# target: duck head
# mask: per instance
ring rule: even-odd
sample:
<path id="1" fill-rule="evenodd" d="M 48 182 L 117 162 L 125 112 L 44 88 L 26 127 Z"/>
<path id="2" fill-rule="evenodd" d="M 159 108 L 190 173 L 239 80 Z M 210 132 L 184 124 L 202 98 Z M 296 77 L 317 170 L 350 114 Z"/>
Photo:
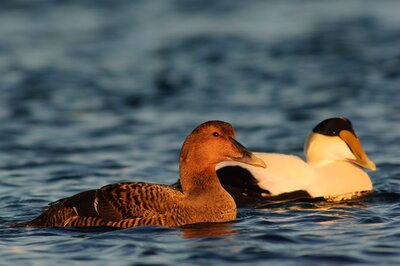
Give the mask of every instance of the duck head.
<path id="1" fill-rule="evenodd" d="M 375 171 L 376 167 L 374 163 L 368 157 L 364 151 L 349 119 L 342 117 L 332 117 L 321 122 L 313 129 L 305 143 L 304 150 L 308 162 L 312 164 L 319 165 L 333 161 L 349 161 L 362 167 Z"/>
<path id="2" fill-rule="evenodd" d="M 223 161 L 236 161 L 259 167 L 267 167 L 263 160 L 257 157 L 237 141 L 235 137 L 235 133 L 233 128 L 229 123 L 221 121 L 209 121 L 200 125 L 192 131 L 192 133 L 186 138 L 181 151 L 180 160 L 181 164 L 190 163 L 209 165 L 215 165 Z"/>

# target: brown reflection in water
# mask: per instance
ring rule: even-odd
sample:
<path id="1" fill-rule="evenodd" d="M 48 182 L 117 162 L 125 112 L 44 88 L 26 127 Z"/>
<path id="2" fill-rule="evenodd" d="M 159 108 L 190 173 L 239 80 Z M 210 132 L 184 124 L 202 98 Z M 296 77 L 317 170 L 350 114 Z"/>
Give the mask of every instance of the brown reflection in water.
<path id="1" fill-rule="evenodd" d="M 232 227 L 234 223 L 205 223 L 201 224 L 195 224 L 182 226 L 178 229 L 182 230 L 180 235 L 188 239 L 198 238 L 201 237 L 213 237 L 226 236 L 233 235 L 239 231 L 240 230 L 234 229 Z"/>

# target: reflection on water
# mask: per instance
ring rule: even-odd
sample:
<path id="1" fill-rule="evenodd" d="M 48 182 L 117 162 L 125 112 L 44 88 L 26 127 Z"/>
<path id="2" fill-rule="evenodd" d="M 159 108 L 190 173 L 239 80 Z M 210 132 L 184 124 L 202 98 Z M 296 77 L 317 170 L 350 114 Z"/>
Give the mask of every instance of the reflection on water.
<path id="1" fill-rule="evenodd" d="M 341 265 L 347 264 L 399 265 L 400 191 L 400 133 L 400 1 L 322 1 L 316 0 L 246 1 L 208 0 L 121 1 L 77 0 L 62 1 L 40 0 L 0 0 L 0 185 L 0 247 L 1 264 L 8 265 L 224 265 L 232 263 L 243 265 Z M 110 183 L 137 181 L 170 184 L 177 181 L 179 150 L 187 134 L 199 123 L 213 119 L 226 120 L 234 125 L 238 139 L 251 150 L 301 155 L 304 140 L 315 123 L 336 115 L 348 116 L 356 125 L 365 150 L 377 164 L 379 171 L 371 173 L 375 193 L 362 200 L 337 203 L 308 201 L 267 203 L 255 209 L 243 208 L 238 210 L 238 219 L 232 223 L 195 225 L 179 228 L 144 227 L 121 230 L 69 228 L 10 228 L 3 225 L 33 219 L 49 202 Z"/>
<path id="2" fill-rule="evenodd" d="M 234 224 L 235 223 L 209 223 L 205 224 L 199 224 L 187 225 L 179 227 L 182 236 L 188 239 L 196 238 L 209 237 L 219 237 L 232 235 L 237 233 L 238 231 L 239 230 L 233 228 Z"/>

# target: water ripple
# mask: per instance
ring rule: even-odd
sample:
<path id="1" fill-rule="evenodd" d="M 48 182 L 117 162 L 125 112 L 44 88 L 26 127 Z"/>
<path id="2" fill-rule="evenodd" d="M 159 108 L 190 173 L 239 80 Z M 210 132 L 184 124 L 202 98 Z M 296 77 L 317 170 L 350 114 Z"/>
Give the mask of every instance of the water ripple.
<path id="1" fill-rule="evenodd" d="M 366 5 L 354 0 L 343 3 L 336 1 L 247 1 L 242 3 L 222 0 L 115 1 L 95 0 L 57 2 L 48 0 L 0 2 L 0 34 L 5 37 L 0 44 L 0 232 L 0 256 L 4 265 L 178 265 L 222 265 L 226 264 L 279 265 L 330 265 L 347 264 L 396 265 L 400 263 L 400 189 L 399 137 L 400 127 L 400 96 L 398 88 L 400 77 L 400 33 L 398 12 L 400 5 L 394 1 L 370 2 Z M 195 125 L 210 119 L 227 120 L 235 126 L 238 139 L 252 150 L 302 155 L 304 140 L 316 122 L 334 115 L 348 116 L 353 122 L 367 153 L 378 164 L 378 171 L 370 173 L 375 189 L 374 193 L 360 200 L 335 203 L 314 199 L 283 202 L 268 202 L 256 208 L 238 209 L 238 219 L 230 223 L 189 225 L 177 228 L 143 227 L 120 230 L 105 228 L 11 228 L 9 224 L 32 219 L 50 202 L 78 192 L 121 181 L 140 181 L 169 184 L 175 182 L 179 173 L 178 161 L 180 145 Z"/>

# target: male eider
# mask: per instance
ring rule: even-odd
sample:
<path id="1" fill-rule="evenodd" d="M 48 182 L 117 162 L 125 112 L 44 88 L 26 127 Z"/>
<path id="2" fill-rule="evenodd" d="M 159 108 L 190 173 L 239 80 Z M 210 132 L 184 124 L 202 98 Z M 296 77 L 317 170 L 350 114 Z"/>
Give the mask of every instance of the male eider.
<path id="1" fill-rule="evenodd" d="M 73 196 L 51 203 L 48 209 L 35 219 L 29 222 L 18 224 L 33 227 L 56 227 L 77 226 L 81 227 L 94 226 L 105 226 L 121 228 L 149 225 L 173 227 L 188 224 L 230 221 L 236 219 L 236 205 L 232 197 L 221 185 L 216 174 L 216 165 L 223 161 L 233 161 L 260 167 L 265 167 L 265 163 L 250 152 L 236 140 L 233 127 L 228 123 L 220 121 L 209 121 L 198 126 L 186 139 L 180 152 L 180 178 L 183 190 L 179 190 L 167 185 L 153 184 L 138 182 L 111 184 L 101 188 L 82 192 Z"/>
<path id="2" fill-rule="evenodd" d="M 364 151 L 350 121 L 343 117 L 335 117 L 324 120 L 312 130 L 305 143 L 304 150 L 307 160 L 306 162 L 297 156 L 272 153 L 254 153 L 255 155 L 268 163 L 268 168 L 264 169 L 249 166 L 235 162 L 224 162 L 217 165 L 217 174 L 222 184 L 231 194 L 235 199 L 237 204 L 255 204 L 267 200 L 283 200 L 297 198 L 315 198 L 322 197 L 329 200 L 336 200 L 351 199 L 372 191 L 373 187 L 369 176 L 362 168 L 376 171 L 376 166 L 368 157 Z"/>

